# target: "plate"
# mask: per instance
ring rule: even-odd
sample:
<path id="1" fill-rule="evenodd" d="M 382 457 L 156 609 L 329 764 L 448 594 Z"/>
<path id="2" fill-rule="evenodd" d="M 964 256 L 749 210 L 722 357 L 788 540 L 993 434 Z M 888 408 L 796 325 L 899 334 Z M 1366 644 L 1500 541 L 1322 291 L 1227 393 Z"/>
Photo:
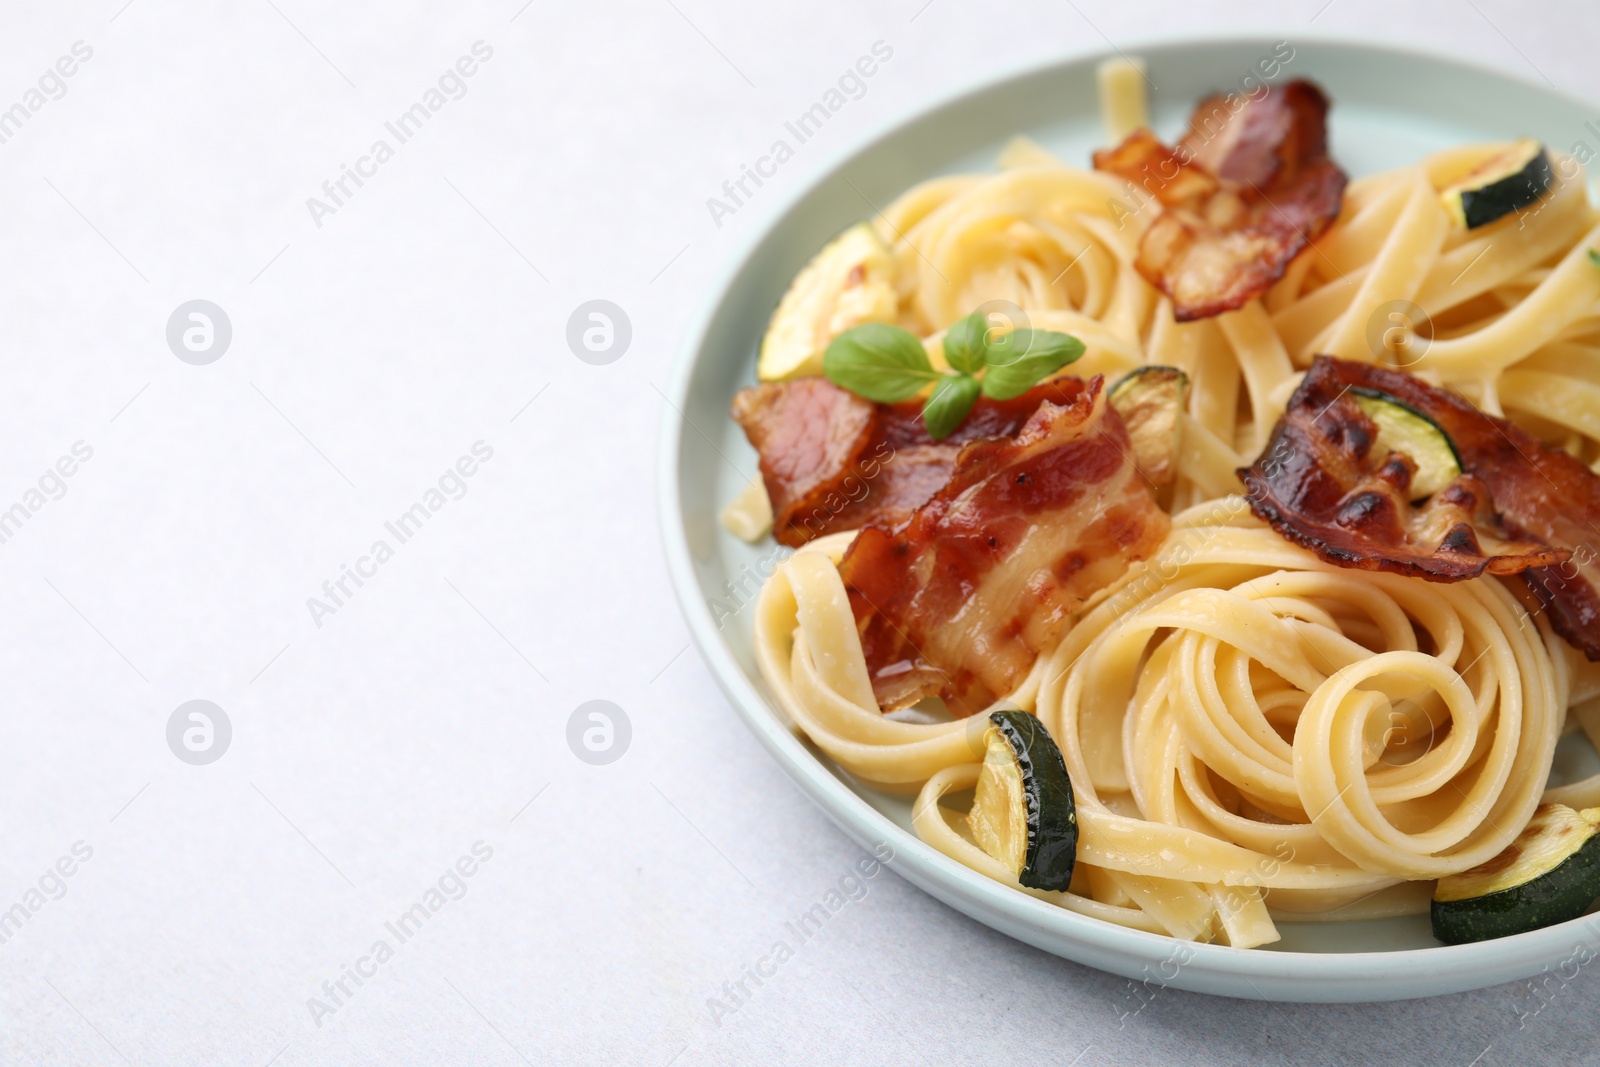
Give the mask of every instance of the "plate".
<path id="1" fill-rule="evenodd" d="M 775 203 L 721 277 L 687 335 L 666 396 L 661 446 L 660 507 L 670 575 L 694 640 L 739 716 L 789 775 L 851 837 L 865 848 L 888 845 L 896 872 L 949 906 L 1014 938 L 1072 960 L 1141 981 L 1200 992 L 1256 999 L 1339 1002 L 1403 999 L 1463 991 L 1522 978 L 1566 961 L 1600 926 L 1596 916 L 1476 945 L 1443 946 L 1432 940 L 1426 916 L 1361 923 L 1281 924 L 1282 941 L 1260 950 L 1185 943 L 1070 913 L 995 883 L 923 844 L 910 830 L 910 800 L 863 789 L 791 730 L 764 687 L 754 661 L 751 633 L 754 589 L 787 549 L 742 543 L 719 528 L 717 514 L 756 469 L 756 456 L 727 412 L 734 391 L 755 381 L 755 355 L 769 315 L 797 270 L 831 237 L 923 179 L 960 171 L 993 171 L 1000 146 L 1014 134 L 1027 134 L 1070 161 L 1086 165 L 1089 152 L 1103 144 L 1094 74 L 1102 55 L 1090 54 L 1016 72 L 960 92 L 887 128 L 812 175 L 786 203 Z M 1323 86 L 1335 102 L 1330 121 L 1333 155 L 1354 177 L 1410 163 L 1429 152 L 1466 142 L 1532 136 L 1566 152 L 1582 141 L 1600 149 L 1600 129 L 1589 106 L 1544 87 L 1450 59 L 1358 43 L 1323 39 L 1297 43 L 1278 80 L 1307 76 Z M 1128 46 L 1149 63 L 1152 118 L 1159 133 L 1175 134 L 1200 96 L 1217 89 L 1236 90 L 1282 42 L 1263 36 Z M 1592 772 L 1593 753 L 1568 747 L 1558 754 L 1557 779 Z"/>

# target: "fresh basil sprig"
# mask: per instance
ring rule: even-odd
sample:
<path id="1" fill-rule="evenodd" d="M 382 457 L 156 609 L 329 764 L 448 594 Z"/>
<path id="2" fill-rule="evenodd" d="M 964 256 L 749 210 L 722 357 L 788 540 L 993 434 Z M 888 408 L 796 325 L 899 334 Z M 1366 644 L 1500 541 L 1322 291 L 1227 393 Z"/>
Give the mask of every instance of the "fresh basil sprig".
<path id="1" fill-rule="evenodd" d="M 967 416 L 981 394 L 997 400 L 1012 399 L 1084 354 L 1084 343 L 1068 334 L 1024 328 L 994 336 L 984 313 L 976 311 L 949 327 L 942 342 L 950 374 L 934 369 L 920 340 L 911 332 L 890 324 L 868 323 L 847 330 L 832 341 L 824 353 L 823 372 L 830 382 L 870 400 L 888 404 L 909 399 L 932 383 L 933 391 L 923 408 L 923 422 L 933 439 L 947 438 Z"/>
<path id="2" fill-rule="evenodd" d="M 1587 254 L 1592 264 L 1600 268 L 1600 252 L 1594 249 L 1590 249 Z"/>

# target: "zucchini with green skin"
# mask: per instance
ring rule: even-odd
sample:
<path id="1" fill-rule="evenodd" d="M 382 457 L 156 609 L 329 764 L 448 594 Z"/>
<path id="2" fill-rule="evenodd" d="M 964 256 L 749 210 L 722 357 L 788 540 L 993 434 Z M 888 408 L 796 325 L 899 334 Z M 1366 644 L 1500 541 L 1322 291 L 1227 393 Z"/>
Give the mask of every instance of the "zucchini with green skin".
<path id="1" fill-rule="evenodd" d="M 1554 183 L 1555 175 L 1547 151 L 1537 140 L 1524 138 L 1474 169 L 1466 178 L 1443 191 L 1440 195 L 1447 209 L 1458 224 L 1470 230 L 1487 224 L 1532 205 L 1545 195 Z"/>
<path id="2" fill-rule="evenodd" d="M 1011 872 L 1023 887 L 1064 892 L 1070 884 L 1075 862 L 1078 831 L 1072 788 L 1058 747 L 1038 719 L 1022 710 L 1003 710 L 990 713 L 990 726 L 985 732 L 985 758 L 968 821 L 976 843 Z"/>
<path id="3" fill-rule="evenodd" d="M 1181 369 L 1167 366 L 1151 365 L 1134 370 L 1119 380 L 1107 394 L 1108 403 L 1116 410 L 1129 434 L 1136 466 L 1156 486 L 1166 485 L 1175 477 L 1181 433 L 1181 418 L 1188 377 Z"/>
<path id="4" fill-rule="evenodd" d="M 1440 879 L 1433 895 L 1431 914 L 1434 937 L 1445 943 L 1460 944 L 1507 936 L 1563 922 L 1581 915 L 1600 895 L 1600 807 L 1578 811 L 1561 804 L 1540 804 L 1529 823 L 1508 849 L 1476 868 Z"/>
<path id="5" fill-rule="evenodd" d="M 1372 451 L 1380 458 L 1388 452 L 1403 453 L 1411 459 L 1416 468 L 1410 487 L 1411 499 L 1426 498 L 1448 485 L 1462 474 L 1460 458 L 1448 434 L 1432 419 L 1390 395 L 1377 390 L 1352 386 L 1349 392 L 1364 414 L 1376 424 L 1379 432 Z"/>

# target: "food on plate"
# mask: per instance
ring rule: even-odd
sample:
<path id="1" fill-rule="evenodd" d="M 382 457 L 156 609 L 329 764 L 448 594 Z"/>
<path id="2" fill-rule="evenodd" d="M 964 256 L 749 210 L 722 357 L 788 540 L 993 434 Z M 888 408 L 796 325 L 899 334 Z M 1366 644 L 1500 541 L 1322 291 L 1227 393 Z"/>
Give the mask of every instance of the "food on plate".
<path id="1" fill-rule="evenodd" d="M 1514 934 L 1579 917 L 1600 894 L 1600 807 L 1579 812 L 1560 804 L 1545 804 L 1538 807 L 1529 823 L 1507 849 L 1483 865 L 1439 880 L 1431 902 L 1431 919 L 1435 937 L 1445 943 L 1466 943 Z"/>
<path id="2" fill-rule="evenodd" d="M 893 529 L 878 519 L 863 526 L 839 563 L 878 705 L 892 711 L 936 694 L 958 715 L 979 711 L 1013 689 L 1040 654 L 1055 645 L 1071 614 L 1136 560 L 1146 558 L 1160 544 L 1169 523 L 1134 464 L 1129 438 L 1096 379 L 1057 378 L 1054 389 L 1015 436 L 979 439 L 963 447 L 945 486 Z"/>
<path id="3" fill-rule="evenodd" d="M 1070 781 L 1058 748 L 1034 716 L 1018 710 L 999 710 L 988 716 L 992 724 L 985 734 L 984 759 L 968 820 L 974 840 L 1022 885 L 1040 890 L 1067 891 L 1076 862 L 1077 826 Z"/>
<path id="4" fill-rule="evenodd" d="M 1468 230 L 1496 221 L 1509 214 L 1527 209 L 1539 201 L 1555 182 L 1555 174 L 1544 146 L 1533 139 L 1524 138 L 1477 166 L 1469 175 L 1442 192 L 1441 198 L 1458 224 Z"/>
<path id="5" fill-rule="evenodd" d="M 774 539 L 796 549 L 763 584 L 754 613 L 755 660 L 778 706 L 823 755 L 869 787 L 916 795 L 912 825 L 933 848 L 1013 889 L 1082 915 L 1175 938 L 1253 948 L 1279 940 L 1280 925 L 1430 914 L 1437 938 L 1452 943 L 1510 935 L 1579 916 L 1600 897 L 1600 776 L 1571 773 L 1600 741 L 1600 217 L 1580 161 L 1530 140 L 1456 147 L 1390 171 L 1349 178 L 1329 150 L 1330 97 L 1306 79 L 1204 98 L 1171 140 L 1149 129 L 1140 64 L 1119 59 L 1101 77 L 1110 146 L 1079 167 L 1022 138 L 1005 146 L 998 173 L 933 177 L 828 243 L 783 295 L 760 352 L 758 380 L 733 400 L 760 475 L 729 510 L 742 537 L 760 536 L 769 502 Z"/>
<path id="6" fill-rule="evenodd" d="M 1506 452 L 1462 462 L 1459 446 L 1434 416 L 1456 425 L 1483 422 L 1494 435 L 1515 429 L 1498 426 L 1464 401 L 1404 374 L 1363 363 L 1319 357 L 1304 377 L 1257 463 L 1240 472 L 1254 513 L 1284 535 L 1337 565 L 1394 571 L 1439 581 L 1461 580 L 1482 574 L 1511 575 L 1567 562 L 1571 551 L 1535 540 L 1515 538 L 1502 523 L 1505 494 L 1494 495 L 1485 480 L 1537 481 L 1540 477 L 1534 461 L 1512 441 Z M 1519 444 L 1534 455 L 1544 447 L 1529 438 Z"/>
<path id="7" fill-rule="evenodd" d="M 1129 435 L 1134 460 L 1139 470 L 1154 488 L 1169 484 L 1176 475 L 1181 434 L 1181 421 L 1188 378 L 1183 371 L 1173 367 L 1147 366 L 1130 372 L 1109 389 L 1108 400 L 1120 418 Z"/>
<path id="8" fill-rule="evenodd" d="M 1126 179 L 1156 202 L 1155 215 L 1141 237 L 1136 265 L 1140 273 L 1172 300 L 1172 315 L 1181 322 L 1234 310 L 1262 294 L 1282 276 L 1289 263 L 1338 216 L 1347 176 L 1327 155 L 1326 130 L 1327 99 L 1315 85 L 1299 79 L 1238 105 L 1220 94 L 1202 100 L 1191 117 L 1189 130 L 1176 148 L 1166 147 L 1146 127 L 1133 132 L 1120 146 L 1095 153 L 1094 167 Z"/>
<path id="9" fill-rule="evenodd" d="M 758 363 L 758 377 L 763 381 L 775 381 L 820 374 L 822 357 L 829 341 L 844 330 L 863 323 L 892 321 L 896 307 L 894 265 L 890 250 L 870 224 L 860 223 L 848 229 L 816 255 L 792 283 L 775 312 L 763 342 Z"/>
<path id="10" fill-rule="evenodd" d="M 760 470 L 771 501 L 775 538 L 793 548 L 835 529 L 857 529 L 871 519 L 893 524 L 905 520 L 949 481 L 962 447 L 972 440 L 1014 436 L 1056 388 L 1046 384 L 1004 401 L 979 398 L 962 424 L 950 435 L 937 441 L 927 432 L 920 400 L 885 405 L 872 403 L 819 377 L 765 384 L 741 391 L 735 398 L 734 416 L 761 453 Z"/>

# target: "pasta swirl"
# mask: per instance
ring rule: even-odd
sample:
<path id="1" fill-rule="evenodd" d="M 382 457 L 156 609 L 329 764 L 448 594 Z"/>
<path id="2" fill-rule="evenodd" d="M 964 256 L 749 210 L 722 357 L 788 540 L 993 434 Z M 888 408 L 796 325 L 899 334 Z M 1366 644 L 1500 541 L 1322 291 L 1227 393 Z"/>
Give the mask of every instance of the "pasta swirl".
<path id="1" fill-rule="evenodd" d="M 1506 586 L 1489 577 L 1448 584 L 1331 566 L 1278 536 L 1248 512 L 1235 471 L 1258 453 L 1315 353 L 1393 363 L 1453 389 L 1600 469 L 1600 274 L 1590 256 L 1600 244 L 1600 221 L 1575 160 L 1552 157 L 1561 181 L 1538 208 L 1468 232 L 1452 224 L 1438 193 L 1500 148 L 1465 146 L 1349 185 L 1340 219 L 1263 298 L 1217 318 L 1183 324 L 1133 266 L 1150 213 L 1146 199 L 1117 178 L 1065 166 L 1025 141 L 1007 148 L 999 175 L 940 178 L 909 190 L 875 220 L 897 263 L 900 324 L 924 337 L 937 365 L 943 329 L 986 302 L 1007 301 L 1033 326 L 1075 334 L 1088 348 L 1069 373 L 1113 375 L 1153 363 L 1183 369 L 1189 382 L 1176 481 L 1159 495 L 1174 524 L 1159 552 L 1092 599 L 1001 705 L 1035 713 L 1061 749 L 1077 800 L 1079 854 L 1070 892 L 1031 890 L 973 843 L 956 810 L 982 769 L 984 715 L 958 721 L 922 708 L 886 715 L 877 706 L 838 562 L 854 534 L 824 536 L 794 554 L 761 589 L 754 628 L 760 673 L 793 726 L 843 769 L 880 789 L 917 794 L 913 825 L 922 839 L 971 868 L 1063 907 L 1133 928 L 1251 947 L 1278 939 L 1276 922 L 1376 917 L 1424 910 L 1432 880 L 1476 866 L 1506 849 L 1540 802 L 1569 707 L 1600 738 L 1600 671 L 1580 661 Z M 1547 794 L 1571 803 L 1600 803 L 1600 776 Z M 1415 310 L 1392 330 L 1382 311 L 1399 302 Z"/>

